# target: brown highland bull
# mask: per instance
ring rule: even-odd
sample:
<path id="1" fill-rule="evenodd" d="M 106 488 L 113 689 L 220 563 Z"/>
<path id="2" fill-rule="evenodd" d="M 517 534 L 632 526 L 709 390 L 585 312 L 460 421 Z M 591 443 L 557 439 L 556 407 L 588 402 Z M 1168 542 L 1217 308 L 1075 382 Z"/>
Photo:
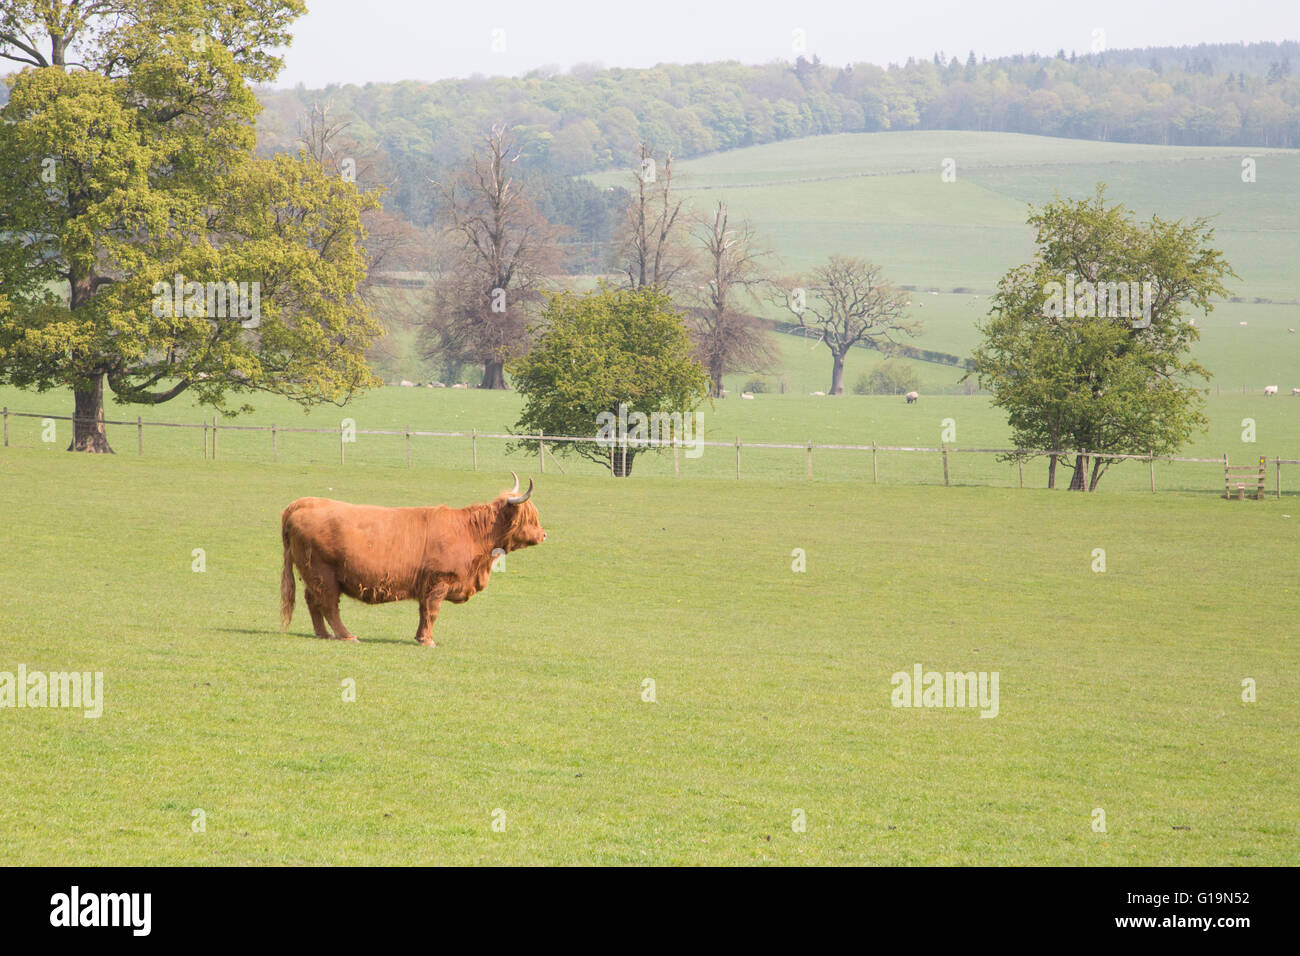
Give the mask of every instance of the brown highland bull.
<path id="1" fill-rule="evenodd" d="M 322 498 L 300 498 L 282 512 L 284 560 L 281 584 L 282 631 L 290 625 L 295 601 L 294 566 L 302 577 L 307 604 L 317 637 L 353 641 L 359 640 L 339 619 L 339 593 L 372 605 L 415 598 L 421 606 L 416 642 L 435 647 L 432 632 L 443 599 L 461 604 L 486 587 L 496 555 L 543 542 L 547 538 L 535 506 L 530 501 L 534 483 L 521 496 L 517 474 L 513 489 L 486 503 L 455 509 L 446 506 L 398 508 L 358 505 Z"/>

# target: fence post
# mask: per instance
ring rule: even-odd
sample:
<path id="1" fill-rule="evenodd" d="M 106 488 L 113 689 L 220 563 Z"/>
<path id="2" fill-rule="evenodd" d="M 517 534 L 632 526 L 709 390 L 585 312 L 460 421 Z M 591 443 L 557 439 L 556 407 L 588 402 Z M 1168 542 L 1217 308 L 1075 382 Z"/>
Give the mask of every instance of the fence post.
<path id="1" fill-rule="evenodd" d="M 137 435 L 138 455 L 142 457 L 143 451 L 143 435 L 142 416 L 137 416 Z"/>
<path id="2" fill-rule="evenodd" d="M 412 465 L 410 439 L 411 437 L 409 424 L 407 427 L 406 425 L 405 439 L 407 467 L 410 468 Z"/>
<path id="3" fill-rule="evenodd" d="M 807 476 L 810 480 L 813 476 L 813 466 L 812 462 L 813 446 L 811 438 L 809 438 L 807 446 Z"/>
<path id="4" fill-rule="evenodd" d="M 204 444 L 204 456 L 206 462 L 209 456 L 208 451 L 208 425 L 206 421 L 202 425 L 203 438 Z"/>
<path id="5" fill-rule="evenodd" d="M 1023 457 L 1018 455 L 1017 459 L 1019 472 L 1019 486 L 1022 490 L 1024 486 L 1023 481 Z"/>
<path id="6" fill-rule="evenodd" d="M 5 447 L 9 447 L 8 415 L 8 410 L 7 406 L 4 406 L 3 411 L 3 442 Z"/>
<path id="7" fill-rule="evenodd" d="M 737 437 L 735 445 L 736 451 L 736 478 L 740 479 L 740 451 L 741 445 L 739 437 Z"/>
<path id="8" fill-rule="evenodd" d="M 1155 457 L 1153 452 L 1149 460 L 1150 489 L 1153 494 L 1155 492 L 1154 471 L 1154 465 Z"/>
<path id="9" fill-rule="evenodd" d="M 545 456 L 544 433 L 543 429 L 539 429 L 539 465 L 541 474 L 545 474 Z"/>
<path id="10" fill-rule="evenodd" d="M 339 439 L 340 465 L 342 466 L 345 462 L 345 445 L 344 441 L 345 435 L 345 431 L 342 425 L 340 425 Z"/>
<path id="11" fill-rule="evenodd" d="M 675 435 L 673 441 L 674 473 L 676 478 L 680 476 L 679 454 L 680 442 L 680 436 Z"/>
<path id="12" fill-rule="evenodd" d="M 948 455 L 948 451 L 946 446 L 946 442 L 941 442 L 941 450 L 943 465 L 945 486 L 949 486 L 949 476 Z"/>
<path id="13" fill-rule="evenodd" d="M 873 440 L 872 446 L 873 460 L 872 458 L 873 466 L 873 484 L 878 483 L 877 458 L 877 449 L 876 444 Z"/>
<path id="14" fill-rule="evenodd" d="M 609 465 L 611 477 L 616 477 L 614 466 L 614 446 L 615 442 L 611 441 L 609 445 Z"/>
<path id="15" fill-rule="evenodd" d="M 1276 497 L 1281 500 L 1281 460 L 1279 455 L 1275 460 L 1276 472 Z"/>
<path id="16" fill-rule="evenodd" d="M 278 463 L 278 439 L 277 426 L 274 422 L 271 427 L 271 431 L 273 450 L 273 463 Z"/>
<path id="17" fill-rule="evenodd" d="M 212 425 L 212 459 L 214 462 L 217 458 L 217 416 L 214 414 Z"/>
<path id="18" fill-rule="evenodd" d="M 474 472 L 478 470 L 477 441 L 477 431 L 475 427 L 472 431 L 472 445 L 473 467 Z"/>

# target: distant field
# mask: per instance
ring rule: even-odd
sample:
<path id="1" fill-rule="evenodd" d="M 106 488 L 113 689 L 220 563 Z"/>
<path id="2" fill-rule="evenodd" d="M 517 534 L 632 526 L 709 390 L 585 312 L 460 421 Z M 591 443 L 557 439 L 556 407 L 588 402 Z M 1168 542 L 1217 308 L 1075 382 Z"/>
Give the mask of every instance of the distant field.
<path id="1" fill-rule="evenodd" d="M 1087 197 L 1099 180 L 1107 183 L 1110 200 L 1123 202 L 1145 218 L 1154 213 L 1170 218 L 1214 216 L 1224 250 L 1242 278 L 1243 295 L 1289 300 L 1300 297 L 1294 264 L 1300 259 L 1300 231 L 1294 225 L 1300 210 L 1300 151 L 1116 144 L 999 133 L 921 131 L 823 136 L 749 148 L 679 163 L 677 180 L 695 203 L 706 205 L 723 198 L 736 212 L 751 217 L 792 268 L 804 268 L 835 252 L 865 256 L 880 263 L 898 283 L 991 290 L 1003 271 L 1025 259 L 1032 246 L 1024 204 L 1049 202 L 1058 190 L 1062 196 Z M 1242 183 L 1242 160 L 1248 155 L 1256 160 L 1256 182 Z M 955 163 L 955 182 L 941 181 L 941 163 L 950 157 Z M 606 173 L 591 178 L 601 184 L 615 183 L 629 174 Z"/>

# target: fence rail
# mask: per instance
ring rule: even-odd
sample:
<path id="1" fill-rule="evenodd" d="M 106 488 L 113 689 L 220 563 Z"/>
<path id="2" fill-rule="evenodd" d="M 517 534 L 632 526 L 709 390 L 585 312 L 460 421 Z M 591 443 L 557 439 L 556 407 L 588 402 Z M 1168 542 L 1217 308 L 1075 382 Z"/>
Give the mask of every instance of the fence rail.
<path id="1" fill-rule="evenodd" d="M 731 441 L 637 438 L 624 437 L 614 441 L 601 437 L 518 433 L 428 430 L 408 428 L 364 429 L 346 426 L 331 428 L 276 425 L 222 424 L 215 415 L 211 422 L 190 423 L 135 420 L 83 419 L 71 416 L 14 411 L 5 406 L 0 412 L 3 419 L 3 446 L 10 447 L 9 418 L 18 418 L 57 421 L 97 421 L 104 426 L 136 426 L 138 455 L 144 455 L 144 428 L 202 429 L 204 436 L 204 457 L 218 458 L 218 431 L 270 433 L 272 461 L 278 461 L 278 436 L 285 433 L 338 435 L 340 464 L 346 463 L 346 449 L 350 436 L 392 436 L 405 438 L 407 467 L 412 467 L 411 438 L 470 439 L 473 470 L 478 471 L 478 441 L 536 442 L 541 471 L 545 473 L 547 454 L 554 465 L 564 470 L 546 444 L 595 444 L 609 448 L 611 467 L 615 448 L 637 452 L 649 448 L 672 448 L 674 453 L 674 474 L 680 474 L 679 454 L 683 449 L 726 448 L 735 450 L 735 478 L 742 477 L 742 449 L 800 451 L 806 455 L 806 476 L 812 479 L 814 451 L 872 452 L 872 483 L 879 482 L 878 460 L 879 453 L 917 453 L 938 455 L 942 460 L 944 485 L 950 485 L 949 455 L 991 455 L 1018 462 L 1022 488 L 1024 461 L 1049 456 L 1083 456 L 1089 461 L 1099 458 L 1111 461 L 1129 460 L 1147 462 L 1150 470 L 1150 490 L 1155 493 L 1155 463 L 1212 464 L 1229 468 L 1229 455 L 1213 458 L 1144 454 L 1117 454 L 1067 449 L 1056 450 L 958 447 L 942 443 L 936 446 L 828 443 L 743 441 L 738 437 Z M 1275 468 L 1275 497 L 1282 497 L 1282 465 L 1300 465 L 1300 459 L 1265 457 Z"/>

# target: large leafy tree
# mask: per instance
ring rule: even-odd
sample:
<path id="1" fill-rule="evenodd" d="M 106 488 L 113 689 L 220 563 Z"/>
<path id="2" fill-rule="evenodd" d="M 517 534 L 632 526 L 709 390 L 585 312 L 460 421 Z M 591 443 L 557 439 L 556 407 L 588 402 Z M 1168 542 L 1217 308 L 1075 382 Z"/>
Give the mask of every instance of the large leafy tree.
<path id="1" fill-rule="evenodd" d="M 524 406 L 516 427 L 522 434 L 545 434 L 580 437 L 601 435 L 601 422 L 619 418 L 621 405 L 625 423 L 632 414 L 689 414 L 707 397 L 708 377 L 692 353 L 692 345 L 681 314 L 673 310 L 668 296 L 651 288 L 614 290 L 604 285 L 581 296 L 570 293 L 548 294 L 532 350 L 509 367 L 517 390 L 525 397 Z M 556 443 L 559 454 L 577 453 L 612 468 L 616 476 L 629 476 L 635 455 L 662 448 L 611 434 L 612 446 L 593 443 Z M 520 441 L 530 449 L 536 442 Z"/>
<path id="2" fill-rule="evenodd" d="M 285 395 L 304 404 L 345 400 L 373 381 L 363 351 L 378 330 L 356 292 L 366 273 L 361 214 L 378 202 L 304 153 L 255 159 L 253 121 L 258 109 L 250 84 L 272 80 L 282 64 L 270 51 L 289 42 L 288 26 L 304 9 L 301 0 L 251 0 L 233 5 L 207 0 L 31 0 L 0 6 L 0 58 L 23 64 L 0 118 L 0 292 L 9 302 L 0 318 L 0 380 L 40 390 L 69 385 L 75 394 L 74 450 L 111 452 L 103 426 L 105 383 L 122 402 L 156 404 L 190 391 L 199 401 L 229 413 L 228 395 L 263 391 Z M 242 310 L 225 300 L 237 289 Z"/>
<path id="3" fill-rule="evenodd" d="M 1219 250 L 1210 245 L 1214 231 L 1206 219 L 1170 221 L 1157 216 L 1140 223 L 1125 206 L 1108 203 L 1101 185 L 1085 200 L 1060 199 L 1031 212 L 1028 221 L 1035 228 L 1037 249 L 1033 261 L 1010 270 L 1001 280 L 987 319 L 979 326 L 984 339 L 974 353 L 974 376 L 994 394 L 994 404 L 1006 410 L 1017 447 L 1049 450 L 1049 487 L 1054 487 L 1058 460 L 1072 469 L 1071 490 L 1094 490 L 1117 454 L 1172 454 L 1204 425 L 1203 398 L 1194 381 L 1209 375 L 1190 355 L 1200 329 L 1183 319 L 1189 310 L 1212 311 L 1214 298 L 1227 295 L 1225 280 L 1235 275 Z M 1111 289 L 1131 288 L 1127 304 Z"/>

